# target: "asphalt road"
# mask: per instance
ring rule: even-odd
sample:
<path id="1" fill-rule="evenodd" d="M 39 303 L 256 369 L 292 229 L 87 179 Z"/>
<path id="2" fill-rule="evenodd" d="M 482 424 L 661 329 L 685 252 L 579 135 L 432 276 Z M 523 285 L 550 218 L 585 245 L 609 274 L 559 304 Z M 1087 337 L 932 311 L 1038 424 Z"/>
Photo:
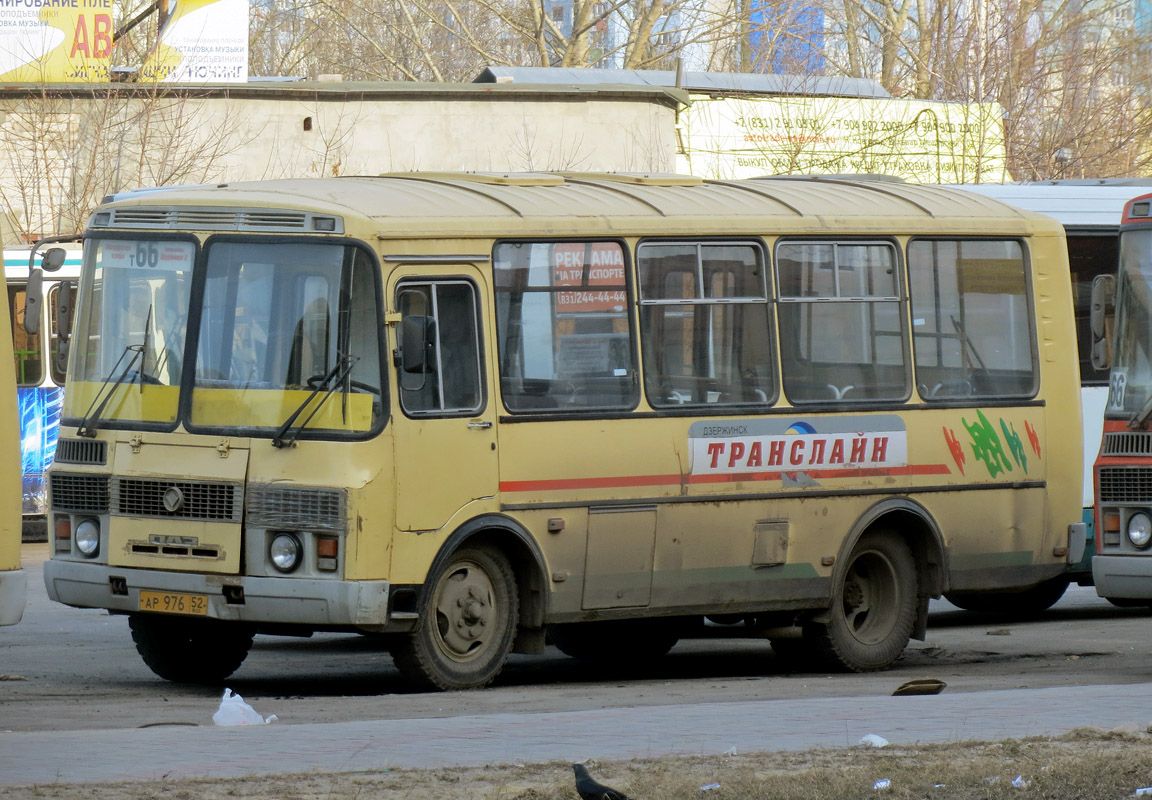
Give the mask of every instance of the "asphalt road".
<path id="1" fill-rule="evenodd" d="M 683 641 L 656 665 L 639 671 L 620 666 L 589 666 L 551 649 L 543 656 L 514 656 L 494 686 L 475 692 L 421 693 L 409 689 L 375 640 L 357 635 L 322 634 L 308 639 L 259 636 L 249 658 L 227 683 L 263 714 L 276 714 L 282 723 L 303 724 L 448 717 L 497 713 L 593 711 L 618 708 L 888 695 L 907 679 L 929 677 L 946 681 L 948 693 L 1146 683 L 1152 680 L 1152 612 L 1140 609 L 1117 609 L 1096 596 L 1093 589 L 1074 586 L 1052 610 L 1034 620 L 1012 620 L 963 612 L 940 600 L 933 605 L 927 642 L 913 642 L 901 660 L 887 672 L 864 675 L 787 672 L 764 640 L 719 638 Z M 29 573 L 29 601 L 23 622 L 0 630 L 0 731 L 77 731 L 165 725 L 209 725 L 221 698 L 218 689 L 171 684 L 154 676 L 136 654 L 125 619 L 102 611 L 71 609 L 48 601 L 41 579 L 47 544 L 25 544 L 25 567 Z"/>

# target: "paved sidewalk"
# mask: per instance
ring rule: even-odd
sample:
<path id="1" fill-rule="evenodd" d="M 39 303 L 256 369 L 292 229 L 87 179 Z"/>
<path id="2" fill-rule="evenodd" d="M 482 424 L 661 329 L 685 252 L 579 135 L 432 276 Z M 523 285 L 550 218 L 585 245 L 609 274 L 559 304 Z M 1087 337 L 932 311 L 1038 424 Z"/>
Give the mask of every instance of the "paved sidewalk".
<path id="1" fill-rule="evenodd" d="M 206 726 L 63 732 L 0 733 L 0 786 L 140 780 L 187 777 L 235 777 L 264 774 L 367 771 L 385 768 L 416 768 L 597 759 L 617 760 L 674 754 L 693 755 L 855 746 L 865 734 L 875 733 L 896 744 L 985 740 L 1059 734 L 1084 725 L 1108 730 L 1133 723 L 1143 730 L 1152 719 L 1152 683 L 948 694 L 922 697 L 879 696 L 642 707 L 577 712 L 494 714 L 444 718 L 292 725 L 290 708 L 259 708 L 260 713 L 277 713 L 281 719 L 266 726 L 214 727 L 205 708 Z"/>

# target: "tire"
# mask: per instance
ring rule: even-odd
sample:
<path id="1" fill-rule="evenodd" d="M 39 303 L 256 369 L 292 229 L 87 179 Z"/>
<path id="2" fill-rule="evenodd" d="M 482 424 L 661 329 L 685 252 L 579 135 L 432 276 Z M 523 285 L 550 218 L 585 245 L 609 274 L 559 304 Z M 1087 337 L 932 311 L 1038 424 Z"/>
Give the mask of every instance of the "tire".
<path id="1" fill-rule="evenodd" d="M 891 665 L 904 651 L 914 627 L 918 606 L 916 566 L 910 550 L 902 538 L 890 531 L 866 533 L 853 549 L 840 582 L 835 586 L 829 622 L 806 626 L 805 638 L 824 662 L 832 668 L 855 672 L 882 670 Z"/>
<path id="2" fill-rule="evenodd" d="M 769 640 L 772 650 L 777 660 L 786 671 L 805 671 L 811 669 L 819 664 L 820 660 L 811 641 L 803 638 L 779 638 Z"/>
<path id="3" fill-rule="evenodd" d="M 415 631 L 400 638 L 392 647 L 392 656 L 397 667 L 407 679 L 420 688 L 446 690 L 474 689 L 487 685 L 500 673 L 511 651 L 517 627 L 518 601 L 515 578 L 505 556 L 488 548 L 462 548 L 451 555 L 430 579 L 421 601 L 420 617 Z"/>
<path id="4" fill-rule="evenodd" d="M 176 683 L 218 684 L 236 671 L 245 659 L 252 645 L 255 631 L 251 625 L 208 619 L 187 619 L 144 614 L 129 614 L 129 624 L 136 649 L 148 667 L 159 677 Z"/>
<path id="5" fill-rule="evenodd" d="M 974 612 L 1026 615 L 1036 614 L 1046 610 L 1059 601 L 1066 591 L 1069 583 L 1066 578 L 1055 578 L 1019 592 L 962 593 L 948 593 L 944 595 L 946 600 L 960 608 Z"/>
<path id="6" fill-rule="evenodd" d="M 680 639 L 673 622 L 658 619 L 566 624 L 549 626 L 549 634 L 554 645 L 563 653 L 573 658 L 590 661 L 634 664 L 654 660 L 666 655 Z"/>

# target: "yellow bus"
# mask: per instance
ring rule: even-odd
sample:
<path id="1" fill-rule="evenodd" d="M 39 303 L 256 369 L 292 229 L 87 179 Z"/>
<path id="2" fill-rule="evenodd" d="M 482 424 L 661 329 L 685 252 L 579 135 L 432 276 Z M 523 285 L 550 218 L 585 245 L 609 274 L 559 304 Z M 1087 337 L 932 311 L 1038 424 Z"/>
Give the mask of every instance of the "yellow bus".
<path id="1" fill-rule="evenodd" d="M 990 199 L 939 188 L 841 180 L 765 179 L 725 182 L 670 175 L 411 173 L 365 178 L 247 183 L 129 194 L 98 207 L 88 225 L 58 452 L 49 474 L 53 556 L 44 569 L 49 596 L 66 604 L 127 614 L 136 647 L 154 673 L 174 681 L 218 682 L 240 667 L 256 635 L 343 631 L 379 634 L 400 670 L 417 685 L 439 689 L 474 688 L 493 681 L 511 652 L 540 653 L 549 641 L 571 656 L 631 661 L 659 656 L 710 619 L 770 640 L 776 651 L 855 671 L 883 669 L 926 632 L 928 600 L 943 593 L 1020 590 L 1051 580 L 1082 555 L 1079 381 L 1065 239 L 1059 223 Z"/>
<path id="2" fill-rule="evenodd" d="M 11 625 L 20 621 L 25 606 L 26 576 L 21 567 L 21 544 L 22 534 L 20 460 L 20 431 L 17 404 L 15 368 L 0 368 L 0 625 Z M 0 312 L 0 351 L 9 354 L 7 358 L 14 358 L 11 322 L 13 309 L 7 301 Z M 0 264 L 0 285 L 5 283 L 3 266 Z"/>

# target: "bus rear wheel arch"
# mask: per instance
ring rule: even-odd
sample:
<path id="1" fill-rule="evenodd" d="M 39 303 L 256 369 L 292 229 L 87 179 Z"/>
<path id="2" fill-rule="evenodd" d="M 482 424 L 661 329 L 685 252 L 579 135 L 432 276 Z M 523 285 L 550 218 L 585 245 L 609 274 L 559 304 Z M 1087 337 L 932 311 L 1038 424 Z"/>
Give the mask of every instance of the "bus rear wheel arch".
<path id="1" fill-rule="evenodd" d="M 491 547 L 469 544 L 454 551 L 441 561 L 429 578 L 420 600 L 416 629 L 393 642 L 392 655 L 396 666 L 409 681 L 425 689 L 453 690 L 479 688 L 488 684 L 498 675 L 512 650 L 519 618 L 519 600 L 516 579 L 509 561 L 502 552 Z"/>

